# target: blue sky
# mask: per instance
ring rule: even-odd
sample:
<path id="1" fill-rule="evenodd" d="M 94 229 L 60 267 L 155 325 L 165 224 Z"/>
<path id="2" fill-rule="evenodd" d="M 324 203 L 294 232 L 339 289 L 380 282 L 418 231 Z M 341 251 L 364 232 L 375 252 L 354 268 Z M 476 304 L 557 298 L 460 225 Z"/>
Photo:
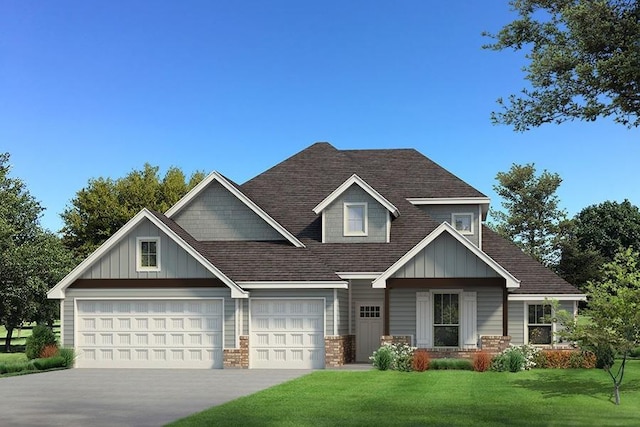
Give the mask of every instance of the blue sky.
<path id="1" fill-rule="evenodd" d="M 483 30 L 494 32 L 513 18 L 506 1 L 301 1 L 297 0 L 213 1 L 68 1 L 50 2 L 0 0 L 0 151 L 11 153 L 12 175 L 23 179 L 31 192 L 47 210 L 42 219 L 43 226 L 56 231 L 63 225 L 58 215 L 91 177 L 120 177 L 148 162 L 164 170 L 173 164 L 186 172 L 218 170 L 239 184 L 316 141 L 328 141 L 340 149 L 414 147 L 492 198 L 494 208 L 499 202 L 492 189 L 497 171 L 507 171 L 513 163 L 535 163 L 537 168 L 559 173 L 564 181 L 558 193 L 563 207 L 572 215 L 591 204 L 627 198 L 640 205 L 640 182 L 637 165 L 640 158 L 640 129 L 629 130 L 610 121 L 548 125 L 523 134 L 489 122 L 496 98 L 517 92 L 524 86 L 522 53 L 484 51 L 480 46 L 491 41 L 481 36 Z"/>

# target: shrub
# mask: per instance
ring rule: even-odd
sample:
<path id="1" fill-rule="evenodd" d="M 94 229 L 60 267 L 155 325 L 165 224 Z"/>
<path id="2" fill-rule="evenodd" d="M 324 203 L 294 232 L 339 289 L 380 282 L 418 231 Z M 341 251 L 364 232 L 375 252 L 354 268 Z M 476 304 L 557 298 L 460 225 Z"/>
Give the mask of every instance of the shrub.
<path id="1" fill-rule="evenodd" d="M 65 362 L 64 358 L 60 356 L 56 356 L 48 358 L 34 359 L 32 363 L 35 368 L 39 370 L 44 370 L 63 367 Z"/>
<path id="2" fill-rule="evenodd" d="M 44 325 L 36 325 L 32 331 L 32 335 L 26 338 L 26 347 L 25 352 L 28 359 L 35 359 L 39 357 L 43 350 L 48 345 L 56 345 L 56 338 L 54 333 L 51 329 Z"/>
<path id="3" fill-rule="evenodd" d="M 391 349 L 387 346 L 384 345 L 377 350 L 376 350 L 370 358 L 372 361 L 374 367 L 380 370 L 387 370 L 391 368 L 393 360 L 393 355 Z"/>
<path id="4" fill-rule="evenodd" d="M 435 370 L 473 370 L 473 365 L 471 361 L 466 359 L 461 359 L 444 358 L 440 359 L 433 359 L 430 363 L 430 369 Z"/>
<path id="5" fill-rule="evenodd" d="M 421 372 L 428 370 L 430 365 L 430 358 L 429 353 L 425 350 L 421 349 L 415 351 L 413 357 L 412 368 L 414 371 Z"/>
<path id="6" fill-rule="evenodd" d="M 640 357 L 640 347 L 636 347 L 630 351 L 629 355 L 632 357 L 636 358 Z"/>
<path id="7" fill-rule="evenodd" d="M 44 346 L 41 352 L 40 353 L 39 358 L 49 358 L 57 355 L 59 351 L 57 344 L 50 344 L 45 346 Z"/>
<path id="8" fill-rule="evenodd" d="M 520 352 L 516 351 L 511 351 L 508 356 L 508 368 L 510 372 L 518 372 L 525 369 L 525 364 L 526 360 L 524 355 Z"/>
<path id="9" fill-rule="evenodd" d="M 594 368 L 596 364 L 596 358 L 595 354 L 587 351 L 578 352 L 580 351 L 555 350 L 544 350 L 539 353 L 536 363 L 539 368 L 559 368 L 563 369 L 572 368 Z"/>
<path id="10" fill-rule="evenodd" d="M 536 361 L 539 357 L 539 350 L 535 347 L 528 345 L 517 346 L 511 345 L 493 358 L 491 365 L 491 370 L 501 372 L 508 371 L 513 372 L 517 372 L 521 370 L 528 370 L 536 366 Z"/>
<path id="11" fill-rule="evenodd" d="M 69 368 L 73 367 L 75 359 L 75 352 L 73 348 L 65 347 L 59 349 L 58 355 L 64 359 L 64 367 L 68 367 Z"/>
<path id="12" fill-rule="evenodd" d="M 491 366 L 491 355 L 484 351 L 481 351 L 474 354 L 473 359 L 473 370 L 479 372 L 483 372 L 489 370 Z"/>
<path id="13" fill-rule="evenodd" d="M 597 346 L 593 349 L 596 357 L 596 368 L 602 369 L 608 366 L 610 367 L 614 365 L 615 357 L 615 352 L 611 346 L 607 344 L 603 345 Z"/>

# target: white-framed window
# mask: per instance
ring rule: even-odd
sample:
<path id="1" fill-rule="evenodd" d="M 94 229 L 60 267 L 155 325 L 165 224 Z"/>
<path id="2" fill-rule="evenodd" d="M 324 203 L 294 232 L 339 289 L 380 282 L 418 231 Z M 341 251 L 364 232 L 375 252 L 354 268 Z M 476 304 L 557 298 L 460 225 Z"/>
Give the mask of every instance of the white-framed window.
<path id="1" fill-rule="evenodd" d="M 160 271 L 160 237 L 139 237 L 137 240 L 137 251 L 136 255 L 137 261 L 137 271 Z"/>
<path id="2" fill-rule="evenodd" d="M 367 236 L 368 232 L 368 222 L 367 203 L 344 203 L 344 236 Z"/>
<path id="3" fill-rule="evenodd" d="M 552 309 L 551 305 L 542 303 L 529 303 L 527 306 L 527 329 L 528 343 L 535 345 L 552 345 L 553 337 Z"/>
<path id="4" fill-rule="evenodd" d="M 473 220 L 473 213 L 452 213 L 452 224 L 455 229 L 462 234 L 466 235 L 470 235 L 474 233 Z"/>
<path id="5" fill-rule="evenodd" d="M 442 293 L 438 292 L 433 294 L 433 343 L 434 347 L 459 347 L 460 343 L 460 297 L 460 293 Z"/>

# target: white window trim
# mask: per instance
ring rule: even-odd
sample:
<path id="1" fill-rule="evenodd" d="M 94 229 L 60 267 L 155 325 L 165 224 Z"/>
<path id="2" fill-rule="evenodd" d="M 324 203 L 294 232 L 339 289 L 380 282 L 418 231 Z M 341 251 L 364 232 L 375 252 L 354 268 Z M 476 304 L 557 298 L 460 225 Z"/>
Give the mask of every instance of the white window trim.
<path id="1" fill-rule="evenodd" d="M 136 240 L 136 271 L 141 272 L 156 272 L 161 270 L 161 241 L 160 237 L 138 237 Z M 141 250 L 142 242 L 156 242 L 156 257 L 157 265 L 153 267 L 143 266 L 141 265 L 141 261 L 142 257 Z"/>
<path id="2" fill-rule="evenodd" d="M 359 236 L 368 236 L 368 203 L 364 202 L 345 202 L 343 205 L 343 235 L 348 237 Z M 349 231 L 348 222 L 348 211 L 350 207 L 355 207 L 360 206 L 364 208 L 363 217 L 364 224 L 363 225 L 364 231 Z"/>
<path id="3" fill-rule="evenodd" d="M 534 305 L 547 305 L 551 306 L 551 316 L 553 320 L 555 316 L 555 311 L 553 307 L 549 302 L 541 301 L 524 301 L 524 329 L 523 333 L 524 337 L 524 343 L 529 345 L 529 319 L 528 315 L 529 311 L 529 306 Z M 555 339 L 556 333 L 556 322 L 552 321 L 550 322 L 551 328 L 551 343 L 547 344 L 530 344 L 538 347 L 547 347 L 556 345 Z M 550 324 L 535 324 L 533 324 L 536 325 L 546 326 Z"/>
<path id="4" fill-rule="evenodd" d="M 452 223 L 452 225 L 460 234 L 465 235 L 473 235 L 474 233 L 474 216 L 472 212 L 465 212 L 463 213 L 452 213 L 451 217 Z M 470 231 L 463 231 L 457 230 L 456 225 L 456 217 L 470 217 Z"/>

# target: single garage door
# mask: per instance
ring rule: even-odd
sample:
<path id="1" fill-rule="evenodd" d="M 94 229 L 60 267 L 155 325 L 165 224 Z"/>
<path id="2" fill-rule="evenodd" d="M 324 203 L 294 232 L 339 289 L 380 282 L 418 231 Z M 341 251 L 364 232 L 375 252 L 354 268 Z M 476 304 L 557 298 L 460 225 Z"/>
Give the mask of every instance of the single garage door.
<path id="1" fill-rule="evenodd" d="M 223 368 L 223 301 L 219 299 L 146 300 L 76 300 L 76 346 L 78 357 L 76 365 L 80 367 L 93 368 Z"/>
<path id="2" fill-rule="evenodd" d="M 324 341 L 324 299 L 251 299 L 250 304 L 250 368 L 307 369 L 314 369 L 323 368 L 325 364 Z"/>

